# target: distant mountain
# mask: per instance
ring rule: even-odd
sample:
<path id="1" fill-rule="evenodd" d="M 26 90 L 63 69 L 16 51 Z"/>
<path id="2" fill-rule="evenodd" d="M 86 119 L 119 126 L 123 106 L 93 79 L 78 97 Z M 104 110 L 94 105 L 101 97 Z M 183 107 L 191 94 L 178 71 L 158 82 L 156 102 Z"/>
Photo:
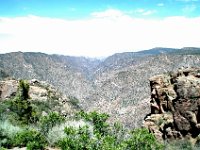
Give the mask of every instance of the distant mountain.
<path id="1" fill-rule="evenodd" d="M 146 50 L 145 50 L 137 52 L 135 53 L 142 55 L 156 55 L 165 53 L 165 54 L 173 52 L 178 50 L 179 49 L 171 48 L 165 48 L 161 47 L 157 47 L 152 49 Z"/>
<path id="2" fill-rule="evenodd" d="M 195 48 L 190 47 L 179 49 L 167 48 L 158 48 L 137 52 L 128 52 L 115 54 L 103 60 L 94 59 L 90 59 L 82 57 L 74 57 L 58 55 L 49 55 L 41 53 L 25 53 L 19 52 L 4 54 L 0 54 L 0 76 L 1 78 L 9 76 L 16 78 L 31 79 L 35 78 L 39 80 L 43 80 L 54 85 L 65 94 L 77 97 L 80 101 L 80 104 L 82 108 L 88 111 L 96 109 L 95 110 L 106 112 L 112 116 L 111 120 L 117 118 L 126 125 L 132 127 L 140 125 L 144 116 L 149 110 L 147 102 L 150 94 L 148 78 L 156 74 L 167 73 L 172 70 L 176 70 L 179 68 L 192 66 L 196 67 L 200 66 L 200 48 Z"/>

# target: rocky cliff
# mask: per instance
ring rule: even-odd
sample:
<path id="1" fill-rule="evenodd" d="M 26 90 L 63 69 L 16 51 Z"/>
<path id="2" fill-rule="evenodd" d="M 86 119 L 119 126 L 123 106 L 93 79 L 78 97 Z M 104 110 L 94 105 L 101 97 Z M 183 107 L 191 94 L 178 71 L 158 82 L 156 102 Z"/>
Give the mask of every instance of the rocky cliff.
<path id="1" fill-rule="evenodd" d="M 195 143 L 199 140 L 198 137 L 200 133 L 200 68 L 184 68 L 179 70 L 176 72 L 171 72 L 167 74 L 160 75 L 150 78 L 151 96 L 151 114 L 147 115 L 144 122 L 144 126 L 148 128 L 158 139 L 163 140 L 188 139 Z"/>
<path id="2" fill-rule="evenodd" d="M 45 106 L 50 108 L 49 109 L 52 111 L 58 112 L 64 115 L 69 115 L 73 114 L 77 110 L 77 106 L 73 103 L 73 99 L 62 94 L 58 91 L 51 85 L 43 81 L 39 81 L 35 79 L 33 79 L 28 81 L 30 86 L 29 93 L 31 103 L 47 105 Z M 8 79 L 0 81 L 0 103 L 3 101 L 11 99 L 16 96 L 17 90 L 18 90 L 19 82 L 18 80 L 11 79 Z M 44 107 L 43 109 L 43 113 L 46 114 Z"/>

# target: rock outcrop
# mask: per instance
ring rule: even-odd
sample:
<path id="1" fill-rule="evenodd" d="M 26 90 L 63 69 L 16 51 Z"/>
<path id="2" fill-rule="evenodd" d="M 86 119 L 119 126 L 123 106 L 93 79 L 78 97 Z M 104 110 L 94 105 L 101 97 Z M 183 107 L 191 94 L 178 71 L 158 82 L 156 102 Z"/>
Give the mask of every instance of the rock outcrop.
<path id="1" fill-rule="evenodd" d="M 49 103 L 49 105 L 53 106 L 51 107 L 51 111 L 55 111 L 60 113 L 64 115 L 69 115 L 73 114 L 76 110 L 75 106 L 73 104 L 69 98 L 69 97 L 66 96 L 62 94 L 58 91 L 51 85 L 43 81 L 35 80 L 37 79 L 33 79 L 28 81 L 30 86 L 29 91 L 30 101 L 35 102 L 40 102 Z M 0 80 L 0 102 L 3 101 L 11 99 L 15 97 L 18 89 L 19 81 L 17 80 L 12 79 L 9 79 L 5 80 Z M 46 114 L 46 112 L 43 113 Z"/>
<path id="2" fill-rule="evenodd" d="M 171 72 L 168 74 L 160 75 L 150 78 L 151 96 L 151 114 L 147 115 L 144 122 L 144 126 L 148 128 L 158 139 L 163 140 L 185 139 L 189 139 L 194 143 L 196 143 L 198 139 L 198 135 L 200 134 L 200 69 L 196 68 L 183 68 L 185 69 L 180 69 L 176 72 Z"/>

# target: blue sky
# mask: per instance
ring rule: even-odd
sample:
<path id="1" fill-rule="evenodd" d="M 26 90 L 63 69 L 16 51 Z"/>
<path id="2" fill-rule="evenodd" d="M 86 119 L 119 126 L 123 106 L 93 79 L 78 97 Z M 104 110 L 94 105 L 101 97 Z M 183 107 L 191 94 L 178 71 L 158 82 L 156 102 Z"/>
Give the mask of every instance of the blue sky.
<path id="1" fill-rule="evenodd" d="M 103 11 L 107 9 L 117 9 L 128 13 L 129 12 L 131 16 L 145 17 L 134 11 L 138 9 L 143 9 L 147 11 L 155 11 L 149 17 L 153 17 L 160 18 L 170 16 L 180 16 L 195 17 L 200 15 L 200 0 L 0 0 L 0 15 L 6 17 L 13 17 L 20 16 L 33 15 L 47 17 L 52 17 L 68 19 L 69 18 L 78 19 L 82 18 L 89 17 L 92 12 L 99 11 Z"/>
<path id="2" fill-rule="evenodd" d="M 131 51 L 135 51 L 147 49 L 155 47 L 172 47 L 177 48 L 189 46 L 193 46 L 200 47 L 200 41 L 198 38 L 200 34 L 200 0 L 0 0 L 0 53 L 4 53 L 14 51 L 38 51 L 51 54 L 54 53 L 58 54 L 95 57 L 107 56 L 117 52 Z"/>

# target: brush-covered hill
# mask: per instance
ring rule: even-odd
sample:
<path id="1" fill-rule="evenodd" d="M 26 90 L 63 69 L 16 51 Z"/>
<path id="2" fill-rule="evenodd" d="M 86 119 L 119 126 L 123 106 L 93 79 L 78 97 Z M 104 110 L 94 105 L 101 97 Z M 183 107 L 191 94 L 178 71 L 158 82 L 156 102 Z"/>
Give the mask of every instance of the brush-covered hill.
<path id="1" fill-rule="evenodd" d="M 4 54 L 0 55 L 0 74 L 2 78 L 8 76 L 16 78 L 33 79 L 33 78 L 45 81 L 54 85 L 66 95 L 70 95 L 76 97 L 80 100 L 80 106 L 87 111 L 96 110 L 107 113 L 111 115 L 110 121 L 118 119 L 126 125 L 133 127 L 140 125 L 145 115 L 149 110 L 148 101 L 150 93 L 148 79 L 152 76 L 162 73 L 167 73 L 172 70 L 176 70 L 181 67 L 200 66 L 200 49 L 190 47 L 179 49 L 163 48 L 158 48 L 137 52 L 117 53 L 103 60 L 91 59 L 80 57 L 74 57 L 55 55 L 49 55 L 41 53 L 24 53 L 20 52 Z"/>

